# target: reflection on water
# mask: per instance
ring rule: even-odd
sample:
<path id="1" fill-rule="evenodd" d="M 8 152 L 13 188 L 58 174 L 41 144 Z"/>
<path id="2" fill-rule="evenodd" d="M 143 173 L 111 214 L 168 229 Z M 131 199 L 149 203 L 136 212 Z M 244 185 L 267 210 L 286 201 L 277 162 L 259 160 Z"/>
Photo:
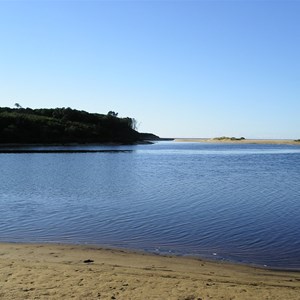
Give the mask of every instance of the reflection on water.
<path id="1" fill-rule="evenodd" d="M 93 150 L 85 149 L 87 150 L 81 149 L 76 150 L 64 149 L 59 149 L 55 150 L 49 149 L 40 149 L 42 150 L 34 149 L 27 149 L 29 150 L 23 149 L 0 149 L 0 154 L 11 154 L 30 153 L 46 153 L 44 154 L 51 153 L 126 153 L 134 151 L 132 150 Z"/>
<path id="2" fill-rule="evenodd" d="M 298 222 L 300 210 L 300 167 L 300 147 L 280 145 L 246 145 L 162 142 L 152 145 L 126 146 L 94 146 L 5 148 L 0 156 L 0 241 L 85 243 L 141 249 L 155 252 L 194 255 L 279 267 L 300 268 L 300 232 Z"/>

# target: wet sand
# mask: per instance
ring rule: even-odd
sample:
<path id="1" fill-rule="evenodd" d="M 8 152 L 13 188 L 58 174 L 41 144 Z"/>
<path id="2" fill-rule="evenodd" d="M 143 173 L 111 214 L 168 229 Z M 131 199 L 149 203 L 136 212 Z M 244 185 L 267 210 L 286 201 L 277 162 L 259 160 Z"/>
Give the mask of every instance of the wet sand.
<path id="1" fill-rule="evenodd" d="M 212 262 L 193 258 L 169 257 L 112 249 L 107 249 L 91 246 L 58 245 L 54 244 L 29 244 L 1 243 L 0 248 L 0 280 L 1 284 L 0 293 L 0 299 L 179 299 L 183 300 L 206 299 L 300 299 L 300 272 L 273 271 L 251 267 L 218 262 Z"/>
<path id="2" fill-rule="evenodd" d="M 224 140 L 201 138 L 178 138 L 174 140 L 177 142 L 192 142 L 213 143 L 221 143 L 242 144 L 260 144 L 289 145 L 296 145 L 300 146 L 300 142 L 296 142 L 295 140 L 281 139 L 250 139 L 238 140 L 222 139 Z"/>

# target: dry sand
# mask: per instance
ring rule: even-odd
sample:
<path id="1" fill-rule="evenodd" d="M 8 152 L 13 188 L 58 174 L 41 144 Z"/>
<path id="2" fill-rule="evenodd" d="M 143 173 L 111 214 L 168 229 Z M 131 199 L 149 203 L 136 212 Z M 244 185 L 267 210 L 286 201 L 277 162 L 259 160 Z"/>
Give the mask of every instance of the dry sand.
<path id="1" fill-rule="evenodd" d="M 300 272 L 271 271 L 252 267 L 205 261 L 197 259 L 177 257 L 167 257 L 88 246 L 80 246 L 45 244 L 40 245 L 30 244 L 0 244 L 0 265 L 1 269 L 0 278 L 1 285 L 0 294 L 0 299 L 190 299 L 278 299 L 285 300 L 300 299 Z M 94 261 L 88 263 L 83 261 L 88 260 Z"/>
<path id="2" fill-rule="evenodd" d="M 255 139 L 235 140 L 226 139 L 222 140 L 215 139 L 195 138 L 178 138 L 174 140 L 177 142 L 192 142 L 213 143 L 222 143 L 243 144 L 274 144 L 281 145 L 279 144 L 286 145 L 296 145 L 300 146 L 300 142 L 296 142 L 295 140 L 279 139 Z"/>

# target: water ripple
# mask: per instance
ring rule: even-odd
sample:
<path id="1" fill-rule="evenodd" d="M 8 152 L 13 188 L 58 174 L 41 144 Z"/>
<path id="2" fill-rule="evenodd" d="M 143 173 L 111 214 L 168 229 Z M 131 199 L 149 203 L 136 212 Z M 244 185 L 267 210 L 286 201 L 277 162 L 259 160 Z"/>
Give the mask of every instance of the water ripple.
<path id="1" fill-rule="evenodd" d="M 298 223 L 300 194 L 300 148 L 281 145 L 228 145 L 165 143 L 159 143 L 154 145 L 103 147 L 97 146 L 63 147 L 18 149 L 23 152 L 0 154 L 0 241 L 13 241 L 87 243 L 142 249 L 153 252 L 192 255 L 264 265 L 300 269 L 300 232 Z"/>

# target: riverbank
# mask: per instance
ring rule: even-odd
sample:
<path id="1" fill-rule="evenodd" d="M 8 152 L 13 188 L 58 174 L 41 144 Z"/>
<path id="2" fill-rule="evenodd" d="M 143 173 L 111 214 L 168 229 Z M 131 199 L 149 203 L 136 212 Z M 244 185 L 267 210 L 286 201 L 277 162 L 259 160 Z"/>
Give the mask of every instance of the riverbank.
<path id="1" fill-rule="evenodd" d="M 299 141 L 284 139 L 245 139 L 239 140 L 221 139 L 217 139 L 197 138 L 177 138 L 176 137 L 175 142 L 189 142 L 216 143 L 220 143 L 241 144 L 260 144 L 289 145 L 296 145 L 300 146 L 300 142 Z"/>
<path id="2" fill-rule="evenodd" d="M 192 258 L 174 257 L 167 257 L 113 249 L 107 249 L 91 246 L 58 245 L 52 244 L 31 244 L 1 243 L 0 248 L 0 265 L 1 269 L 0 278 L 2 285 L 0 292 L 0 299 L 175 299 L 244 299 L 299 299 L 300 291 L 300 273 L 268 270 L 219 262 L 212 262 Z"/>

